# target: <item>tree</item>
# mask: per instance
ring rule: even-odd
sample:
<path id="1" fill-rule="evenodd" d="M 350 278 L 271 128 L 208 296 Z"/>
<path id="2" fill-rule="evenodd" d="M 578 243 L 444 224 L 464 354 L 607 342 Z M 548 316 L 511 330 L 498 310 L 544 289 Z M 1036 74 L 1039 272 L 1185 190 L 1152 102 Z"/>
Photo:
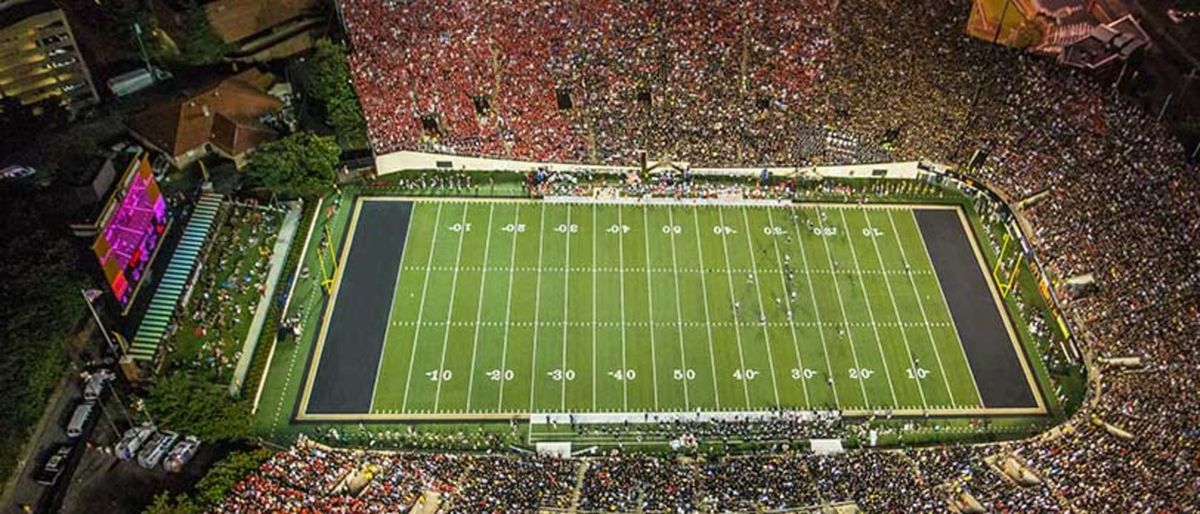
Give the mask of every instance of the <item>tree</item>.
<path id="1" fill-rule="evenodd" d="M 144 510 L 142 514 L 199 514 L 217 507 L 224 499 L 236 484 L 270 458 L 274 452 L 268 449 L 262 448 L 245 452 L 234 452 L 215 464 L 197 484 L 195 498 L 185 494 L 172 498 L 168 492 L 162 492 L 155 497 L 154 502 Z"/>
<path id="2" fill-rule="evenodd" d="M 177 49 L 167 43 L 164 39 L 156 18 L 151 11 L 139 2 L 105 2 L 105 7 L 109 9 L 115 21 L 113 36 L 116 41 L 121 41 L 127 51 L 139 57 L 144 46 L 148 58 L 157 65 L 162 65 L 165 61 L 178 60 Z M 140 37 L 142 46 L 138 46 Z M 136 33 L 140 28 L 141 34 Z"/>
<path id="3" fill-rule="evenodd" d="M 242 402 L 231 398 L 224 386 L 209 382 L 189 371 L 177 370 L 160 377 L 145 399 L 146 408 L 159 426 L 176 431 L 194 435 L 206 441 L 225 441 L 245 438 L 249 433 L 250 427 L 248 407 Z"/>
<path id="4" fill-rule="evenodd" d="M 352 85 L 345 47 L 326 38 L 316 41 L 313 54 L 309 61 L 310 79 L 308 83 L 308 94 L 318 101 L 329 123 L 334 129 L 341 144 L 346 147 L 357 149 L 367 147 L 368 137 L 365 120 L 356 94 Z"/>
<path id="5" fill-rule="evenodd" d="M 40 126 L 31 106 L 25 106 L 17 97 L 5 96 L 0 90 L 0 134 L 6 134 L 0 140 L 0 155 L 6 155 L 24 147 L 34 140 L 40 133 Z"/>
<path id="6" fill-rule="evenodd" d="M 224 499 L 232 488 L 247 475 L 255 470 L 272 455 L 273 451 L 263 448 L 251 451 L 232 453 L 212 467 L 197 485 L 197 500 L 208 507 L 215 507 Z"/>
<path id="7" fill-rule="evenodd" d="M 180 43 L 180 57 L 185 63 L 193 65 L 203 65 L 221 62 L 230 47 L 215 31 L 208 20 L 205 10 L 193 2 L 187 8 L 184 15 L 183 32 Z"/>
<path id="8" fill-rule="evenodd" d="M 173 500 L 169 492 L 164 491 L 155 496 L 154 502 L 143 511 L 143 514 L 202 514 L 206 510 L 198 505 L 186 494 L 180 495 Z"/>
<path id="9" fill-rule="evenodd" d="M 327 193 L 333 186 L 340 154 L 340 150 L 333 138 L 301 133 L 295 133 L 279 140 L 262 144 L 252 155 L 246 171 L 249 177 L 283 197 L 312 196 Z"/>
<path id="10" fill-rule="evenodd" d="M 60 204 L 53 195 L 33 193 L 17 189 L 0 194 L 0 261 L 0 284 L 4 284 L 4 294 L 0 294 L 0 350 L 0 391 L 4 391 L 5 415 L 0 418 L 0 476 L 8 476 L 31 430 L 44 410 L 50 393 L 66 369 L 68 340 L 84 313 L 84 304 L 78 293 L 87 284 L 77 269 L 77 253 L 65 230 L 55 230 L 66 225 L 60 217 Z"/>

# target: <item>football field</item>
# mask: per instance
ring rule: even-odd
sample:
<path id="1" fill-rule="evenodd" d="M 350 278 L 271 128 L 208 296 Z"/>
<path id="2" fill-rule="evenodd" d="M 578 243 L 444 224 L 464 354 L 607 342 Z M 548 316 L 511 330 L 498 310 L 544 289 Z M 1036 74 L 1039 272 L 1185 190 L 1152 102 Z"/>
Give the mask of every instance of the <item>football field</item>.
<path id="1" fill-rule="evenodd" d="M 361 198 L 350 223 L 331 300 L 325 311 L 297 420 L 522 419 L 536 413 L 600 413 L 741 412 L 780 409 L 951 415 L 1045 411 L 1028 365 L 994 289 L 964 214 L 957 206 L 801 204 L 796 205 L 588 203 Z"/>

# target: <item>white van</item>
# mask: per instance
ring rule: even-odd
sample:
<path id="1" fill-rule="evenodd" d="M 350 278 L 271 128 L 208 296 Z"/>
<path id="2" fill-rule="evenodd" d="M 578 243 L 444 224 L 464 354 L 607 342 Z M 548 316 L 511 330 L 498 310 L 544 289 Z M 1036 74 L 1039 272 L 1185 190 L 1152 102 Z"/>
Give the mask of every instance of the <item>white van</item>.
<path id="1" fill-rule="evenodd" d="M 169 472 L 179 472 L 194 456 L 200 445 L 200 439 L 194 436 L 188 436 L 171 450 L 168 455 L 163 461 L 163 468 Z"/>
<path id="2" fill-rule="evenodd" d="M 108 383 L 115 379 L 115 375 L 112 371 L 105 369 L 101 369 L 96 372 L 91 374 L 87 379 L 84 386 L 84 398 L 87 400 L 95 400 L 100 398 L 103 394 Z"/>
<path id="3" fill-rule="evenodd" d="M 154 426 L 148 423 L 145 423 L 139 426 L 132 427 L 125 432 L 122 438 L 115 448 L 117 455 L 121 460 L 128 461 L 132 460 L 147 441 L 154 435 L 156 431 Z"/>
<path id="4" fill-rule="evenodd" d="M 89 401 L 85 401 L 77 406 L 66 428 L 67 436 L 72 439 L 77 438 L 82 435 L 90 420 L 95 406 L 95 402 Z"/>
<path id="5" fill-rule="evenodd" d="M 138 455 L 138 462 L 143 468 L 152 469 L 159 465 L 161 461 L 171 448 L 179 437 L 177 433 L 168 431 L 164 431 L 157 434 L 142 448 Z"/>

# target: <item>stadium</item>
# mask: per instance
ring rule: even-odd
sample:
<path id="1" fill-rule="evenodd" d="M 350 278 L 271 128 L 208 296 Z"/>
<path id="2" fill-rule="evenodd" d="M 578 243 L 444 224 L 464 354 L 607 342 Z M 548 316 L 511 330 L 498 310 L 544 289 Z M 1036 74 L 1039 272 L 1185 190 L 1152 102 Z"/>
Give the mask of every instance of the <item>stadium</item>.
<path id="1" fill-rule="evenodd" d="M 1187 511 L 1196 506 L 1195 408 L 1180 399 L 1195 387 L 1196 271 L 1196 171 L 1181 146 L 1149 117 L 1085 74 L 960 36 L 969 5 L 924 4 L 881 14 L 872 2 L 534 3 L 342 2 L 351 68 L 376 156 L 372 179 L 321 200 L 300 262 L 310 276 L 289 297 L 304 321 L 295 343 L 277 343 L 256 399 L 256 426 L 272 437 L 302 441 L 271 460 L 282 470 L 316 458 L 351 475 L 370 469 L 381 475 L 355 495 L 263 472 L 225 507 L 237 512 L 266 497 L 283 505 L 369 511 L 399 504 L 452 512 L 1065 511 Z"/>
<path id="2" fill-rule="evenodd" d="M 1190 2 L 1102 0 L 714 0 L 462 0 L 335 0 L 330 7 L 332 42 L 285 68 L 309 108 L 289 130 L 295 136 L 315 111 L 329 120 L 303 135 L 318 143 L 279 158 L 291 135 L 236 156 L 223 150 L 256 137 L 229 114 L 196 111 L 212 125 L 206 144 L 247 169 L 232 199 L 214 193 L 207 166 L 194 197 L 159 184 L 158 161 L 139 153 L 100 219 L 92 250 L 128 324 L 107 345 L 131 383 L 132 409 L 161 425 L 234 424 L 219 451 L 258 448 L 250 463 L 155 498 L 156 511 L 217 512 L 627 513 L 676 512 L 1196 512 L 1200 505 L 1200 220 L 1197 66 L 1181 26 L 1196 23 Z M 244 95 L 260 76 L 242 71 L 212 97 Z M 330 170 L 263 181 L 264 164 Z M 329 75 L 314 63 L 331 47 L 341 58 Z M 178 384 L 181 376 L 204 383 L 198 395 Z M 315 96 L 321 88 L 346 93 L 338 102 Z M 221 492 L 186 496 L 224 479 Z M 1193 73 L 1163 74 L 1164 61 Z"/>

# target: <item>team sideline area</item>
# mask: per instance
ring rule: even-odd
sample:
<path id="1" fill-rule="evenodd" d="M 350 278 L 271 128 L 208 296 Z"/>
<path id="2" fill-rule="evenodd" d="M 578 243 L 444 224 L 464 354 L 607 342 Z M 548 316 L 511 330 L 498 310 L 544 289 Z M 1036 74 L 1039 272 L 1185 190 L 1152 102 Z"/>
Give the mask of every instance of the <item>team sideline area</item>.
<path id="1" fill-rule="evenodd" d="M 641 203 L 420 200 L 367 196 L 355 205 L 342 253 L 344 262 L 319 336 L 298 420 L 506 419 L 536 413 L 562 413 L 562 422 L 613 423 L 679 419 L 679 414 L 784 410 L 923 415 L 1044 414 L 1040 392 L 972 238 L 968 219 L 957 206 L 742 203 L 708 206 L 668 203 Z"/>

